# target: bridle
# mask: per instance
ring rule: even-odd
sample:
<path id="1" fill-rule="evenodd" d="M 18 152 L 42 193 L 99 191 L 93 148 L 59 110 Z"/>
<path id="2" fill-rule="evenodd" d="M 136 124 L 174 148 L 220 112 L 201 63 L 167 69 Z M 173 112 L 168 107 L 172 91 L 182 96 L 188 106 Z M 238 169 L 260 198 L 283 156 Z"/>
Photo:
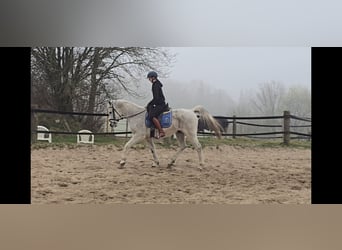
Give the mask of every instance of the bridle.
<path id="1" fill-rule="evenodd" d="M 111 106 L 112 111 L 108 113 L 112 113 L 113 115 L 113 117 L 109 119 L 110 125 L 112 127 L 116 125 L 117 123 L 118 122 L 123 119 L 127 119 L 138 115 L 146 111 L 146 109 L 143 110 L 137 113 L 130 115 L 125 116 L 123 115 L 116 109 L 115 108 L 112 102 L 109 101 L 109 103 Z M 116 113 L 118 116 L 118 118 L 116 118 Z"/>

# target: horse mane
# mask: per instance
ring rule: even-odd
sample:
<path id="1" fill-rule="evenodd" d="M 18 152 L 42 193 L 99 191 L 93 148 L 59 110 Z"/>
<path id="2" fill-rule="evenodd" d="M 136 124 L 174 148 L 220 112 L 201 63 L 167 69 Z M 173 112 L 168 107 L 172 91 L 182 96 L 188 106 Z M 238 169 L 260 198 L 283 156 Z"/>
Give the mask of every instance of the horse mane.
<path id="1" fill-rule="evenodd" d="M 133 102 L 129 101 L 125 99 L 116 99 L 118 100 L 114 100 L 114 101 L 118 107 L 123 106 L 123 105 L 129 108 L 130 107 L 135 107 L 139 109 L 145 108 L 144 107 Z"/>

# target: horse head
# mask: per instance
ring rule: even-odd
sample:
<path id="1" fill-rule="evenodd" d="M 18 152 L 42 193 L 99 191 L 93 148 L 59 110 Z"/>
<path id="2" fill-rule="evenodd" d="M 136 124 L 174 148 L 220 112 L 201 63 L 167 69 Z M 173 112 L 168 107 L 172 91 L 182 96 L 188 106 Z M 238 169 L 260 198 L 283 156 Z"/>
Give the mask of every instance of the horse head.
<path id="1" fill-rule="evenodd" d="M 116 118 L 116 114 L 118 114 L 118 113 L 115 107 L 115 100 L 108 100 L 108 107 L 107 105 L 108 110 L 109 122 L 111 127 L 116 127 L 119 120 L 119 119 Z"/>

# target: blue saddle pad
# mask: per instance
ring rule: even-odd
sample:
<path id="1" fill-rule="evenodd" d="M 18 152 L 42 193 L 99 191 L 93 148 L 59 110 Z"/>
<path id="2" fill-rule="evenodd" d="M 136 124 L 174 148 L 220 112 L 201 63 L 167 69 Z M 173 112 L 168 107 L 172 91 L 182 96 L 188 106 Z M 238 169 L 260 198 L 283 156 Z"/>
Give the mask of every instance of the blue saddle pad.
<path id="1" fill-rule="evenodd" d="M 160 123 L 162 128 L 167 128 L 171 126 L 172 122 L 172 112 L 170 109 L 169 111 L 163 112 L 158 118 L 158 119 Z M 153 127 L 154 129 L 154 124 L 152 123 L 148 117 L 148 113 L 146 111 L 145 118 L 145 123 L 146 127 L 151 128 Z"/>

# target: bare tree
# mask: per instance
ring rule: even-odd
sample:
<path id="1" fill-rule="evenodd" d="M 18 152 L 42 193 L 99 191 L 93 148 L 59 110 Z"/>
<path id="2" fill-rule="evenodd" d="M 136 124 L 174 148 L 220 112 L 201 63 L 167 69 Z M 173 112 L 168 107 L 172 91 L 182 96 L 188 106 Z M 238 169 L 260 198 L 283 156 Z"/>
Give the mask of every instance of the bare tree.
<path id="1" fill-rule="evenodd" d="M 311 117 L 311 96 L 310 92 L 307 88 L 300 86 L 293 86 L 288 89 L 288 90 L 284 98 L 282 105 L 284 110 L 288 110 L 294 115 L 302 117 Z"/>
<path id="2" fill-rule="evenodd" d="M 256 114 L 264 115 L 269 116 L 274 116 L 281 115 L 283 111 L 281 108 L 282 101 L 284 96 L 285 90 L 284 86 L 280 82 L 274 81 L 262 83 L 259 86 L 259 91 L 251 99 L 252 109 L 256 110 Z M 273 133 L 277 130 L 276 127 L 269 128 L 263 127 L 258 128 L 254 128 L 255 132 L 270 132 L 270 129 Z M 281 125 L 281 121 L 279 120 L 270 119 L 263 122 L 266 125 Z"/>
<path id="3" fill-rule="evenodd" d="M 260 114 L 273 116 L 274 115 L 279 115 L 279 112 L 283 112 L 280 109 L 281 104 L 285 93 L 285 89 L 281 83 L 274 81 L 270 81 L 272 82 L 268 82 L 260 84 L 259 92 L 256 93 L 255 97 L 251 99 L 251 104 L 252 102 L 253 106 Z"/>
<path id="4" fill-rule="evenodd" d="M 60 110 L 67 111 L 72 111 L 72 88 L 71 88 L 69 75 L 70 75 L 73 63 L 72 61 L 73 55 L 73 48 L 37 48 L 32 50 L 32 76 L 33 74 L 32 81 L 33 100 L 37 96 L 46 101 L 43 105 L 53 106 Z M 34 82 L 35 78 L 39 78 L 39 83 Z M 45 86 L 45 91 L 41 92 L 37 91 L 43 89 Z M 46 94 L 46 97 L 42 98 L 42 94 Z"/>
<path id="5" fill-rule="evenodd" d="M 62 111 L 82 111 L 92 113 L 98 111 L 103 110 L 103 102 L 105 98 L 112 98 L 119 95 L 123 90 L 131 95 L 140 96 L 133 87 L 136 80 L 140 78 L 142 74 L 145 75 L 147 70 L 157 70 L 162 75 L 167 75 L 168 71 L 168 67 L 172 64 L 174 56 L 170 54 L 167 50 L 160 48 L 118 47 L 105 48 L 97 47 L 74 48 L 74 47 L 38 47 L 32 49 L 31 64 L 32 64 L 31 101 L 40 106 L 54 109 Z M 88 128 L 96 126 L 96 119 L 90 116 L 85 120 Z M 84 123 L 84 119 L 80 116 L 79 121 Z"/>
<path id="6" fill-rule="evenodd" d="M 291 114 L 303 118 L 311 118 L 311 95 L 309 89 L 301 86 L 293 86 L 288 89 L 283 101 L 282 106 L 284 110 L 289 110 Z M 293 131 L 305 133 L 309 133 L 307 132 L 312 130 L 310 127 L 294 127 L 297 126 L 307 126 L 311 124 L 308 122 L 296 119 L 291 119 L 291 125 L 294 126 L 290 129 Z"/>

